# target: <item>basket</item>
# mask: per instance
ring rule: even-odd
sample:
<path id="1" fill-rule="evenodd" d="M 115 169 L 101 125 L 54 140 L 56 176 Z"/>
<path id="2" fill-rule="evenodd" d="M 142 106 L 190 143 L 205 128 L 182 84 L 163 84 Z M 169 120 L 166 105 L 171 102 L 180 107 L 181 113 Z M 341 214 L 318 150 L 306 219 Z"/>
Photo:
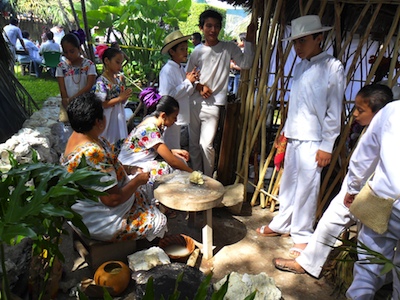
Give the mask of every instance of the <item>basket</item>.
<path id="1" fill-rule="evenodd" d="M 195 244 L 193 239 L 188 236 L 181 234 L 177 235 L 173 235 L 162 238 L 159 242 L 159 247 L 164 250 L 171 260 L 182 262 L 186 262 L 189 256 L 191 255 L 195 248 Z"/>

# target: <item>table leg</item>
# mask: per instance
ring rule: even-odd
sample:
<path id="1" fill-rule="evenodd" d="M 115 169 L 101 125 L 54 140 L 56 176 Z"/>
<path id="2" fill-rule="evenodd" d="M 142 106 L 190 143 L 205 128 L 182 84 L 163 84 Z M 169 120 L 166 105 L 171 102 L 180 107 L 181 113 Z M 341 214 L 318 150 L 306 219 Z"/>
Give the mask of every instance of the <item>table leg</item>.
<path id="1" fill-rule="evenodd" d="M 206 260 L 212 258 L 213 254 L 213 246 L 212 225 L 212 209 L 209 209 L 205 211 L 206 215 L 206 223 L 202 230 L 203 255 Z"/>

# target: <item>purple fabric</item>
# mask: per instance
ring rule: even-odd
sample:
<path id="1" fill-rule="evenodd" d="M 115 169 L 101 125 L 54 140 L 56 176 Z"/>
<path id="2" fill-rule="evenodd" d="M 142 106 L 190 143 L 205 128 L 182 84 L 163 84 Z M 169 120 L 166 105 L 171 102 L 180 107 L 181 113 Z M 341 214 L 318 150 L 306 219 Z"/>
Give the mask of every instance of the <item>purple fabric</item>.
<path id="1" fill-rule="evenodd" d="M 141 91 L 139 95 L 139 98 L 146 106 L 148 108 L 156 104 L 160 100 L 161 96 L 160 94 L 159 96 L 157 89 L 154 87 L 147 87 Z"/>

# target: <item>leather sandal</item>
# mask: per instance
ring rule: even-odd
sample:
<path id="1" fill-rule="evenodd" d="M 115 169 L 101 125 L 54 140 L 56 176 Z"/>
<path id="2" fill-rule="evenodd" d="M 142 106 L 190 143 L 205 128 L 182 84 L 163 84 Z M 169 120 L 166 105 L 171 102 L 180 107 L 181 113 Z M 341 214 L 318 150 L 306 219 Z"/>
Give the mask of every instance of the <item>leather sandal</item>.
<path id="1" fill-rule="evenodd" d="M 274 258 L 273 261 L 272 261 L 275 267 L 280 270 L 283 271 L 291 272 L 297 274 L 305 274 L 306 272 L 294 259 Z"/>
<path id="2" fill-rule="evenodd" d="M 286 237 L 290 235 L 288 234 L 283 234 L 276 232 L 272 231 L 268 226 L 269 225 L 264 225 L 259 228 L 256 229 L 256 232 L 260 235 L 266 237 L 272 237 L 281 236 Z"/>

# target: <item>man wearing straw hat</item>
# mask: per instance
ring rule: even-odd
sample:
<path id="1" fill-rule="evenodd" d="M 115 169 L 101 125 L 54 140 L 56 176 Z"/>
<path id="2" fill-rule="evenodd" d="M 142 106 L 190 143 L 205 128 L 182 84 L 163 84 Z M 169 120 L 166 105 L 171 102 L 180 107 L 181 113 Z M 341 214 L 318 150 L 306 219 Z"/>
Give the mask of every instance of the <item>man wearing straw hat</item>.
<path id="1" fill-rule="evenodd" d="M 218 125 L 220 109 L 227 104 L 227 92 L 231 58 L 243 69 L 249 69 L 252 65 L 254 57 L 253 45 L 255 42 L 255 32 L 256 26 L 252 22 L 247 29 L 247 37 L 245 42 L 244 53 L 235 43 L 220 41 L 218 37 L 222 24 L 222 15 L 216 11 L 212 10 L 206 10 L 200 14 L 199 23 L 199 28 L 202 32 L 205 40 L 203 46 L 194 49 L 189 59 L 187 70 L 193 70 L 193 68 L 199 68 L 200 72 L 200 77 L 196 84 L 196 90 L 190 98 L 190 131 L 189 148 L 191 159 L 192 169 L 203 171 L 206 176 L 213 176 L 214 169 L 215 151 L 213 145 Z"/>
<path id="2" fill-rule="evenodd" d="M 199 72 L 195 68 L 189 72 L 187 74 L 181 64 L 187 62 L 188 52 L 188 42 L 190 35 L 185 36 L 178 30 L 168 34 L 164 41 L 164 45 L 160 52 L 163 54 L 169 54 L 170 58 L 160 71 L 159 80 L 159 92 L 161 96 L 168 95 L 176 99 L 179 104 L 179 113 L 175 124 L 167 128 L 164 134 L 164 140 L 167 146 L 171 149 L 180 149 L 182 148 L 188 150 L 189 142 L 189 137 L 188 128 L 190 120 L 190 113 L 189 96 L 194 92 L 194 82 L 199 79 Z"/>
<path id="3" fill-rule="evenodd" d="M 291 25 L 292 32 L 290 37 L 283 40 L 292 41 L 297 55 L 302 61 L 295 67 L 291 89 L 288 113 L 287 119 L 281 134 L 288 138 L 284 164 L 284 170 L 280 185 L 279 200 L 279 211 L 270 224 L 257 229 L 257 233 L 267 237 L 291 234 L 294 244 L 289 253 L 292 258 L 297 257 L 306 246 L 314 230 L 315 215 L 320 184 L 321 169 L 329 164 L 335 140 L 340 132 L 342 104 L 345 86 L 344 68 L 340 61 L 325 52 L 321 47 L 324 36 L 323 32 L 331 29 L 331 27 L 323 27 L 319 17 L 315 15 L 308 15 L 292 20 Z"/>

